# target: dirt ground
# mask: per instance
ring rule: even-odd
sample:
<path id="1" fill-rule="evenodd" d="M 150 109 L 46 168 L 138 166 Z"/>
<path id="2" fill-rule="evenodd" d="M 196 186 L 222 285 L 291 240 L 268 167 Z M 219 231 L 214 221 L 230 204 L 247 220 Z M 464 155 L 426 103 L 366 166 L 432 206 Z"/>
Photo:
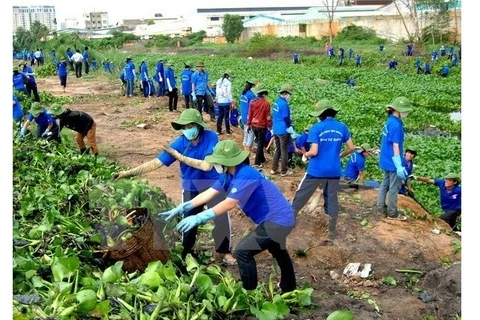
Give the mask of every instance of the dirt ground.
<path id="1" fill-rule="evenodd" d="M 326 234 L 326 221 L 321 202 L 312 213 L 305 209 L 299 214 L 296 228 L 288 238 L 288 249 L 293 259 L 298 285 L 310 284 L 315 290 L 312 296 L 315 308 L 292 313 L 287 319 L 324 319 L 335 310 L 353 310 L 356 320 L 385 319 L 457 319 L 461 314 L 461 263 L 460 240 L 443 221 L 429 215 L 411 199 L 399 195 L 399 208 L 404 209 L 410 218 L 405 222 L 388 220 L 375 212 L 377 190 L 350 190 L 339 192 L 340 209 L 337 238 L 333 246 L 321 246 Z M 127 167 L 134 167 L 156 157 L 162 144 L 167 144 L 180 134 L 169 125 L 171 120 L 177 119 L 184 107 L 180 97 L 178 106 L 179 112 L 168 112 L 166 97 L 144 99 L 140 94 L 128 99 L 120 95 L 119 85 L 101 81 L 102 77 L 90 75 L 79 79 L 69 76 L 67 92 L 63 94 L 57 77 L 37 79 L 39 89 L 59 96 L 68 95 L 74 99 L 71 109 L 84 111 L 92 115 L 97 123 L 97 142 L 101 153 L 111 159 L 115 159 Z M 176 204 L 181 201 L 181 189 L 178 162 L 168 167 L 163 167 L 142 177 L 165 192 Z M 254 225 L 242 212 L 236 210 L 231 213 L 234 246 Z M 296 169 L 294 175 L 285 178 L 273 177 L 274 181 L 284 193 L 287 199 L 291 200 L 303 174 L 303 169 Z M 265 281 L 271 274 L 279 278 L 269 254 L 265 252 L 256 257 L 260 280 Z M 372 264 L 372 270 L 367 278 L 343 275 L 344 268 L 350 263 Z M 231 137 L 241 144 L 243 132 L 238 128 L 233 128 L 234 133 Z M 434 296 L 436 301 L 424 302 L 420 297 L 422 293 Z M 396 280 L 396 285 L 388 285 L 383 281 L 390 276 Z M 135 125 L 144 122 L 150 124 L 149 129 L 140 129 Z M 310 248 L 305 257 L 299 256 L 297 250 Z M 229 271 L 238 277 L 238 267 L 228 267 Z M 422 274 L 401 272 L 395 270 L 419 270 Z M 205 114 L 204 119 L 210 124 L 210 129 L 215 130 L 214 125 Z M 266 166 L 266 172 L 270 171 L 271 155 Z M 439 228 L 440 234 L 432 233 L 433 228 Z M 214 256 L 219 263 L 221 258 Z"/>

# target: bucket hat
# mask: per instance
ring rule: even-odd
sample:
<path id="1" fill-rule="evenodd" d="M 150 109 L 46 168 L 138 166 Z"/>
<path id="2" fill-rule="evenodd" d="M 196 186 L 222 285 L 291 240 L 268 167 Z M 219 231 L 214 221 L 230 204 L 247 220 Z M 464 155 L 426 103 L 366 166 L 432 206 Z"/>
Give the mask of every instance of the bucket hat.
<path id="1" fill-rule="evenodd" d="M 191 62 L 188 62 L 184 63 L 184 66 L 187 67 L 191 67 L 192 65 L 192 63 Z"/>
<path id="2" fill-rule="evenodd" d="M 231 70 L 226 70 L 224 73 L 228 75 L 230 78 L 234 78 L 235 77 L 233 71 Z"/>
<path id="3" fill-rule="evenodd" d="M 409 152 L 414 155 L 415 155 L 416 157 L 417 153 L 416 149 L 412 148 L 408 148 L 404 151 L 407 152 Z"/>
<path id="4" fill-rule="evenodd" d="M 174 64 L 175 63 L 171 60 L 167 61 L 167 63 L 168 66 L 173 66 Z"/>
<path id="5" fill-rule="evenodd" d="M 391 103 L 386 105 L 387 108 L 391 108 L 399 112 L 408 112 L 412 110 L 411 103 L 406 97 L 398 97 Z"/>
<path id="6" fill-rule="evenodd" d="M 364 143 L 360 145 L 361 149 L 370 153 L 370 152 L 374 151 L 374 148 L 371 147 L 370 144 L 366 143 Z"/>
<path id="7" fill-rule="evenodd" d="M 339 111 L 339 109 L 333 106 L 331 102 L 330 101 L 326 99 L 323 99 L 316 103 L 316 107 L 315 111 L 309 113 L 310 116 L 316 117 L 320 117 L 326 110 L 331 109 L 337 112 Z"/>
<path id="8" fill-rule="evenodd" d="M 55 104 L 52 104 L 48 111 L 49 114 L 57 115 L 57 116 L 61 114 L 65 111 L 65 108 L 61 105 L 57 103 L 53 103 Z"/>
<path id="9" fill-rule="evenodd" d="M 196 64 L 197 67 L 204 67 L 205 66 L 203 61 L 198 61 Z"/>
<path id="10" fill-rule="evenodd" d="M 259 95 L 257 94 L 264 92 L 262 93 L 268 94 L 268 91 L 262 83 L 257 83 L 253 89 L 252 87 L 252 92 L 257 95 Z"/>
<path id="11" fill-rule="evenodd" d="M 218 142 L 214 148 L 213 154 L 205 157 L 205 162 L 212 164 L 220 164 L 226 166 L 235 166 L 243 162 L 249 155 L 249 151 L 243 151 L 234 140 L 224 140 L 219 142 Z"/>
<path id="12" fill-rule="evenodd" d="M 461 183 L 461 179 L 459 175 L 454 173 L 448 173 L 445 177 L 445 179 L 450 179 L 455 181 L 459 184 Z"/>
<path id="13" fill-rule="evenodd" d="M 293 94 L 293 86 L 290 84 L 283 84 L 278 92 L 279 93 L 286 92 L 290 94 Z"/>
<path id="14" fill-rule="evenodd" d="M 246 80 L 246 82 L 253 85 L 258 85 L 256 84 L 260 81 L 257 79 L 252 79 L 254 78 Z"/>
<path id="15" fill-rule="evenodd" d="M 189 108 L 189 109 L 184 110 L 180 115 L 179 119 L 171 122 L 172 127 L 176 130 L 180 130 L 185 125 L 191 123 L 195 123 L 205 128 L 209 125 L 203 121 L 203 118 L 201 114 L 197 109 L 193 109 Z"/>
<path id="16" fill-rule="evenodd" d="M 40 103 L 36 102 L 33 102 L 31 107 L 29 111 L 34 117 L 37 117 L 42 111 L 43 113 L 44 107 L 41 106 Z"/>

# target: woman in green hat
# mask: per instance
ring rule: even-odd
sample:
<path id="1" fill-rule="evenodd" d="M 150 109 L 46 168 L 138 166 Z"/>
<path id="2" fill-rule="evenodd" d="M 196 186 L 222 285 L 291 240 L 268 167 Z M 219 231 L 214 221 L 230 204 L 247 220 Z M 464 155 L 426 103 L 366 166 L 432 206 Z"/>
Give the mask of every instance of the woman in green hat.
<path id="1" fill-rule="evenodd" d="M 182 189 L 183 203 L 168 212 L 173 215 L 182 214 L 187 217 L 196 215 L 202 211 L 202 207 L 195 208 L 190 201 L 199 194 L 208 189 L 218 180 L 219 174 L 209 165 L 203 161 L 205 157 L 213 153 L 213 148 L 218 143 L 218 138 L 214 131 L 205 129 L 209 126 L 204 122 L 202 116 L 198 110 L 191 108 L 183 111 L 177 121 L 171 121 L 173 129 L 182 131 L 182 135 L 173 141 L 169 147 L 175 154 L 183 157 L 184 162 L 180 163 L 180 172 L 182 179 Z M 229 214 L 215 218 L 215 227 L 212 232 L 217 253 L 224 254 L 224 261 L 231 266 L 236 263 L 231 253 L 231 231 Z M 163 166 L 170 166 L 177 158 L 167 152 L 163 151 L 154 159 L 135 168 L 114 174 L 116 179 L 140 175 L 157 169 Z M 197 227 L 183 233 L 182 243 L 183 247 L 182 257 L 185 258 L 188 253 L 193 253 L 193 247 L 196 241 Z M 225 199 L 225 194 L 220 194 L 208 201 L 207 206 L 210 208 Z"/>
<path id="2" fill-rule="evenodd" d="M 59 128 L 56 122 L 38 102 L 33 102 L 28 117 L 20 131 L 20 136 L 23 137 L 26 133 L 28 128 L 32 121 L 35 121 L 37 125 L 37 133 L 36 131 L 37 138 L 47 138 L 47 140 L 52 139 L 60 143 L 61 142 L 61 138 L 59 134 Z"/>
<path id="3" fill-rule="evenodd" d="M 454 231 L 460 231 L 460 225 L 457 221 L 461 214 L 461 179 L 459 175 L 454 173 L 449 173 L 443 178 L 434 179 L 426 177 L 412 175 L 411 177 L 415 180 L 427 183 L 433 184 L 439 188 L 440 192 L 440 202 L 442 209 L 444 212 L 439 218 L 447 222 Z"/>
<path id="4" fill-rule="evenodd" d="M 227 192 L 226 198 L 214 206 L 195 215 L 186 217 L 177 225 L 177 229 L 183 232 L 187 232 L 201 224 L 222 216 L 229 211 L 239 206 L 250 219 L 257 225 L 255 229 L 243 238 L 236 247 L 235 252 L 238 262 L 240 275 L 244 288 L 248 290 L 256 289 L 258 282 L 256 262 L 254 256 L 267 249 L 277 262 L 281 272 L 280 288 L 285 292 L 296 290 L 296 282 L 294 268 L 289 254 L 286 248 L 286 239 L 294 227 L 295 219 L 292 207 L 278 187 L 258 171 L 249 165 L 249 151 L 242 151 L 235 141 L 225 140 L 220 142 L 215 146 L 213 154 L 206 157 L 205 162 L 213 166 L 220 176 L 210 188 L 199 194 L 191 200 L 191 206 L 195 208 L 203 208 L 203 204 Z M 159 213 L 164 219 L 169 220 L 175 216 L 175 212 Z"/>

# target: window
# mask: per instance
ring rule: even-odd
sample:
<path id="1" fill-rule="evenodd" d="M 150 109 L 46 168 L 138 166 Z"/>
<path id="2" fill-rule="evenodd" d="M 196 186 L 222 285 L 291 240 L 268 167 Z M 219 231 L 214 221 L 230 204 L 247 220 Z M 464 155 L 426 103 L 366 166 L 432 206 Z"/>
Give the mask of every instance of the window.
<path id="1" fill-rule="evenodd" d="M 306 24 L 299 24 L 299 32 L 301 33 L 305 33 L 306 31 Z"/>
<path id="2" fill-rule="evenodd" d="M 212 17 L 211 16 L 210 21 L 219 21 L 219 17 Z"/>

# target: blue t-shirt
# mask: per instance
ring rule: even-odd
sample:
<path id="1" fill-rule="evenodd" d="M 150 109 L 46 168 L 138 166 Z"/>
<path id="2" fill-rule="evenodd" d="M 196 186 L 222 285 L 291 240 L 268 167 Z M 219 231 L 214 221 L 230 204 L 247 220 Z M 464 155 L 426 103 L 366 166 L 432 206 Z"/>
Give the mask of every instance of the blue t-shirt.
<path id="1" fill-rule="evenodd" d="M 89 57 L 88 50 L 85 50 L 82 54 L 84 61 L 85 62 L 89 62 Z"/>
<path id="2" fill-rule="evenodd" d="M 318 144 L 318 154 L 310 159 L 307 169 L 307 173 L 315 177 L 322 178 L 339 178 L 342 172 L 340 155 L 342 146 L 342 144 L 348 141 L 351 136 L 348 127 L 343 123 L 335 119 L 330 117 L 313 125 L 309 132 L 308 138 L 307 142 Z"/>
<path id="3" fill-rule="evenodd" d="M 165 72 L 165 75 L 164 88 L 168 90 L 168 84 L 166 80 L 167 79 L 168 79 L 172 88 L 176 88 L 176 81 L 174 75 L 174 71 L 172 68 L 168 67 Z"/>
<path id="4" fill-rule="evenodd" d="M 240 103 L 241 119 L 243 124 L 246 124 L 249 110 L 249 105 L 250 103 L 256 96 L 250 88 L 245 94 L 241 94 L 239 99 Z"/>
<path id="5" fill-rule="evenodd" d="M 125 69 L 125 80 L 132 80 L 136 77 L 135 76 L 134 72 L 135 66 L 131 61 L 127 63 L 126 62 Z"/>
<path id="6" fill-rule="evenodd" d="M 156 71 L 154 76 L 154 80 L 158 82 L 160 82 L 160 79 L 158 74 L 159 72 L 162 78 L 162 83 L 164 80 L 164 66 L 162 62 L 158 62 L 156 67 Z"/>
<path id="7" fill-rule="evenodd" d="M 440 190 L 440 203 L 443 210 L 445 212 L 452 210 L 461 210 L 461 186 L 456 185 L 450 192 L 447 192 L 445 185 L 445 179 L 434 179 L 434 183 Z"/>
<path id="8" fill-rule="evenodd" d="M 71 50 L 67 50 L 66 53 L 67 58 L 70 59 L 73 55 L 74 54 Z"/>
<path id="9" fill-rule="evenodd" d="M 307 142 L 308 138 L 308 133 L 304 132 L 300 135 L 300 136 L 296 138 L 295 143 L 297 148 L 300 149 L 303 147 L 306 151 L 309 151 L 310 147 L 310 143 Z"/>
<path id="10" fill-rule="evenodd" d="M 286 129 L 290 126 L 290 123 L 286 123 L 285 117 L 289 119 L 286 121 L 290 121 L 290 108 L 287 101 L 283 96 L 279 96 L 275 102 L 272 106 L 272 115 L 273 113 L 272 120 L 273 124 L 272 127 L 274 135 L 282 135 L 287 133 Z"/>
<path id="11" fill-rule="evenodd" d="M 34 70 L 29 66 L 27 66 L 23 68 L 23 72 L 29 77 L 29 83 L 34 84 L 36 83 L 34 75 Z"/>
<path id="12" fill-rule="evenodd" d="M 67 70 L 67 66 L 68 66 L 66 62 L 59 62 L 56 64 L 57 68 L 57 72 L 59 76 L 67 76 L 68 72 Z"/>
<path id="13" fill-rule="evenodd" d="M 18 74 L 13 74 L 13 86 L 15 90 L 23 90 L 25 89 L 25 85 L 24 80 L 26 80 L 26 76 L 24 73 L 20 72 L 16 73 Z"/>
<path id="14" fill-rule="evenodd" d="M 209 76 L 208 72 L 204 70 L 200 73 L 197 69 L 192 75 L 191 79 L 192 85 L 195 85 L 195 95 L 207 95 L 207 84 L 209 81 Z"/>
<path id="15" fill-rule="evenodd" d="M 48 114 L 46 110 L 43 110 L 36 118 L 30 113 L 28 116 L 27 120 L 31 122 L 34 120 L 35 120 L 36 124 L 41 128 L 45 128 L 49 126 L 50 124 L 54 124 L 56 123 L 54 119 L 52 118 L 50 114 Z"/>
<path id="16" fill-rule="evenodd" d="M 147 67 L 146 63 L 142 63 L 140 68 L 141 76 L 140 74 L 141 80 L 142 81 L 148 81 L 149 79 L 148 71 L 148 67 Z"/>
<path id="17" fill-rule="evenodd" d="M 206 156 L 212 154 L 214 146 L 218 143 L 218 136 L 212 131 L 208 130 L 204 130 L 204 133 L 200 136 L 198 144 L 194 146 L 183 134 L 170 144 L 171 147 L 183 155 L 195 159 L 204 160 Z M 194 168 L 183 163 L 180 163 L 180 168 L 182 180 L 182 189 L 190 191 L 197 191 L 201 192 L 212 186 L 219 176 L 215 169 L 213 169 L 207 172 Z M 168 167 L 177 159 L 165 152 L 159 154 L 158 158 L 162 163 Z"/>
<path id="18" fill-rule="evenodd" d="M 393 143 L 397 143 L 399 145 L 399 149 L 400 155 L 404 154 L 403 146 L 404 140 L 404 136 L 403 123 L 400 119 L 393 115 L 390 115 L 387 120 L 382 130 L 381 149 L 380 154 L 379 165 L 380 169 L 387 171 L 396 171 L 396 168 L 393 162 L 392 157 L 394 156 L 393 151 Z M 402 165 L 405 166 L 405 160 L 403 156 L 401 156 L 402 160 Z"/>
<path id="19" fill-rule="evenodd" d="M 14 93 L 13 95 L 13 101 L 15 101 L 15 104 L 13 104 L 13 118 L 15 119 L 23 116 L 23 110 L 21 105 L 16 95 Z"/>
<path id="20" fill-rule="evenodd" d="M 257 170 L 245 164 L 241 164 L 236 167 L 235 173 L 233 175 L 226 173 L 221 175 L 212 187 L 216 190 L 221 192 L 225 191 L 227 194 L 227 198 L 231 198 L 238 201 L 240 207 L 244 212 L 254 223 L 259 224 L 266 221 L 273 222 L 280 225 L 289 227 L 295 224 L 294 214 L 291 205 L 275 184 L 266 178 Z"/>
<path id="21" fill-rule="evenodd" d="M 192 78 L 193 71 L 189 69 L 184 69 L 181 74 L 181 84 L 182 94 L 185 95 L 189 95 L 192 93 L 191 76 Z"/>
<path id="22" fill-rule="evenodd" d="M 348 160 L 345 168 L 342 175 L 347 178 L 351 179 L 352 180 L 356 180 L 358 177 L 360 171 L 364 171 L 365 169 L 365 161 L 366 161 L 365 157 L 362 153 L 362 151 L 357 151 L 352 154 Z"/>

